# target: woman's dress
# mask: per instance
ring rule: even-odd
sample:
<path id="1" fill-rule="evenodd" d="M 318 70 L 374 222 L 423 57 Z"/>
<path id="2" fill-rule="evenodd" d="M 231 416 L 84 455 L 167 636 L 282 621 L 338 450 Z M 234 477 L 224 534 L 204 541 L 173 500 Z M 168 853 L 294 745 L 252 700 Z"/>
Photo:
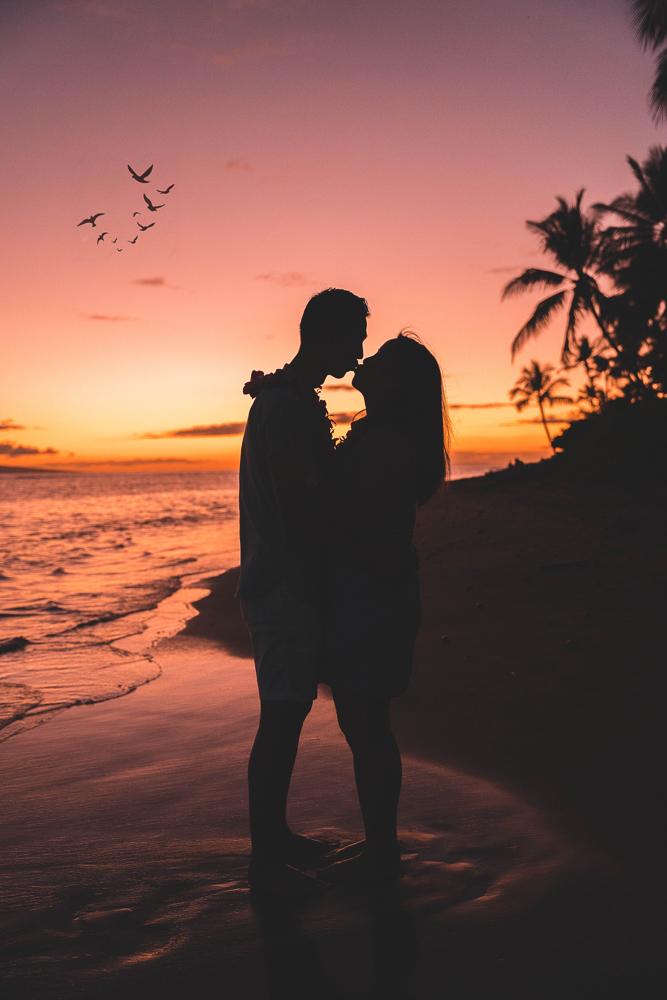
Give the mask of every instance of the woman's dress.
<path id="1" fill-rule="evenodd" d="M 326 681 L 336 687 L 367 696 L 383 698 L 401 694 L 408 685 L 420 613 L 417 555 L 412 541 L 416 510 L 415 470 L 408 440 L 396 427 L 366 418 L 356 422 L 334 457 L 331 497 L 328 596 Z"/>

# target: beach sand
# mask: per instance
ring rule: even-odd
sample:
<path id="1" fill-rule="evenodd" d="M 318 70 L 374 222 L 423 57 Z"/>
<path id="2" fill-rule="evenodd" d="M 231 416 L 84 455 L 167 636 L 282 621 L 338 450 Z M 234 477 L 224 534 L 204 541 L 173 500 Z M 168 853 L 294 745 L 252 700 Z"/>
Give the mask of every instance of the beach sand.
<path id="1" fill-rule="evenodd" d="M 624 988 L 642 996 L 640 981 L 655 971 L 659 798 L 657 698 L 664 556 L 656 541 L 665 497 L 492 478 L 456 483 L 421 513 L 418 530 L 424 611 L 412 687 L 395 705 L 395 724 L 406 758 L 400 823 L 408 871 L 397 888 L 376 897 L 333 890 L 301 906 L 256 907 L 248 896 L 245 767 L 257 716 L 257 696 L 247 642 L 233 597 L 234 573 L 219 576 L 182 633 L 156 647 L 161 678 L 114 702 L 74 708 L 3 745 L 0 763 L 1 810 L 0 921 L 5 998 L 214 997 L 355 997 L 609 996 Z M 350 761 L 327 697 L 320 697 L 307 721 L 290 803 L 291 824 L 298 830 L 327 831 L 346 843 L 361 835 Z"/>

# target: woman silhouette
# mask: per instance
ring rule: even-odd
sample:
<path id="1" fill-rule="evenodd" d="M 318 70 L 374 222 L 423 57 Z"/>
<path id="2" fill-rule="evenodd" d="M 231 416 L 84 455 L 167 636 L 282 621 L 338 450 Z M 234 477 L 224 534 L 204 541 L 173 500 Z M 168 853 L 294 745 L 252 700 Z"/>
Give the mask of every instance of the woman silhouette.
<path id="1" fill-rule="evenodd" d="M 390 725 L 390 699 L 404 692 L 410 679 L 412 654 L 420 617 L 417 557 L 412 541 L 416 509 L 434 494 L 449 473 L 449 427 L 439 366 L 433 355 L 414 335 L 404 332 L 388 341 L 356 370 L 352 383 L 365 396 L 365 415 L 353 422 L 350 432 L 336 450 L 333 479 L 329 571 L 329 608 L 327 634 L 327 680 L 331 685 L 339 723 L 353 754 L 356 785 L 366 834 L 364 849 L 357 856 L 333 863 L 323 874 L 330 880 L 386 881 L 400 874 L 400 854 L 397 841 L 396 820 L 402 773 L 400 753 Z"/>

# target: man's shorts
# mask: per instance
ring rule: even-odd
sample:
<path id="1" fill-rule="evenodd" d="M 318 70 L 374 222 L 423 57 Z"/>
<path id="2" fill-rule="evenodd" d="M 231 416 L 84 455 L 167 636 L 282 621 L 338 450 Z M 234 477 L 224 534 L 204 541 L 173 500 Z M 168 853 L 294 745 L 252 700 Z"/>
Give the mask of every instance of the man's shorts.
<path id="1" fill-rule="evenodd" d="M 283 582 L 267 593 L 255 598 L 241 600 L 241 612 L 250 632 L 260 699 L 276 701 L 311 701 L 317 697 L 317 684 L 324 657 L 324 633 L 322 616 L 318 609 L 308 604 L 294 594 Z"/>

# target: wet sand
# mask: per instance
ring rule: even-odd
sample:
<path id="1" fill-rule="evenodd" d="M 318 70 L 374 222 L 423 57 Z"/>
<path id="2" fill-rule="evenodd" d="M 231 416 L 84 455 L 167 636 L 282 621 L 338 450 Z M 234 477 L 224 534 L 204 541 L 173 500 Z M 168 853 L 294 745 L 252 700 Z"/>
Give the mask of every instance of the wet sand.
<path id="1" fill-rule="evenodd" d="M 662 892 L 664 814 L 662 804 L 662 681 L 664 669 L 664 595 L 667 591 L 667 491 L 664 485 L 634 485 L 631 468 L 619 470 L 619 483 L 562 483 L 533 466 L 518 480 L 502 474 L 454 483 L 419 513 L 416 538 L 420 556 L 423 614 L 411 687 L 394 705 L 394 722 L 402 747 L 415 756 L 475 774 L 516 794 L 539 810 L 585 859 L 578 892 L 568 901 L 560 924 L 545 920 L 536 936 L 560 941 L 559 969 L 575 978 L 588 974 L 601 990 L 606 981 L 616 989 L 624 976 L 634 990 L 642 976 L 656 975 Z M 188 630 L 243 649 L 244 633 L 233 598 L 234 572 L 210 582 L 211 594 L 198 604 L 199 616 L 189 621 Z"/>
<path id="2" fill-rule="evenodd" d="M 405 973 L 406 979 L 427 975 L 428 962 L 414 970 L 414 947 L 432 934 L 435 960 L 445 929 L 477 925 L 486 930 L 499 920 L 519 920 L 579 869 L 575 849 L 552 831 L 541 814 L 502 789 L 451 768 L 407 758 L 400 834 L 410 869 L 399 890 L 378 900 L 332 891 L 305 906 L 259 912 L 251 906 L 245 882 L 247 856 L 245 766 L 256 717 L 256 694 L 251 663 L 223 654 L 217 645 L 192 639 L 174 639 L 159 648 L 162 678 L 125 699 L 69 712 L 7 744 L 0 771 L 6 801 L 2 824 L 3 950 L 8 972 L 5 996 L 38 996 L 176 995 L 195 986 L 206 996 L 218 985 L 236 982 L 247 996 L 267 997 L 273 976 L 275 989 L 290 986 L 301 947 L 319 978 L 337 996 L 366 996 L 374 980 Z M 307 723 L 291 801 L 294 826 L 327 833 L 347 844 L 361 836 L 349 756 L 337 728 L 330 700 L 321 697 Z M 293 960 L 281 966 L 284 948 Z"/>
<path id="3" fill-rule="evenodd" d="M 243 881 L 247 859 L 245 765 L 258 709 L 254 678 L 232 597 L 233 575 L 219 578 L 185 633 L 156 647 L 160 679 L 117 701 L 75 708 L 4 744 L 0 764 L 3 807 L 0 822 L 0 921 L 4 996 L 33 998 L 182 996 L 341 997 L 609 996 L 624 988 L 636 993 L 658 964 L 654 954 L 657 772 L 655 688 L 657 608 L 651 587 L 665 570 L 648 538 L 658 520 L 647 507 L 588 495 L 585 504 L 555 487 L 477 483 L 457 486 L 424 512 L 419 525 L 425 617 L 412 689 L 396 706 L 396 723 L 406 754 L 400 829 L 409 871 L 395 890 L 378 897 L 331 891 L 309 904 L 256 909 Z M 307 721 L 290 806 L 295 829 L 330 832 L 347 843 L 360 835 L 349 755 L 336 726 L 330 701 L 322 697 Z M 632 639 L 635 659 L 625 659 Z"/>

